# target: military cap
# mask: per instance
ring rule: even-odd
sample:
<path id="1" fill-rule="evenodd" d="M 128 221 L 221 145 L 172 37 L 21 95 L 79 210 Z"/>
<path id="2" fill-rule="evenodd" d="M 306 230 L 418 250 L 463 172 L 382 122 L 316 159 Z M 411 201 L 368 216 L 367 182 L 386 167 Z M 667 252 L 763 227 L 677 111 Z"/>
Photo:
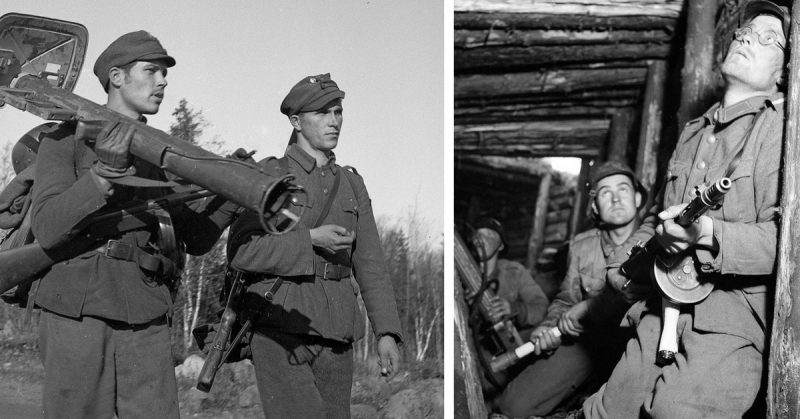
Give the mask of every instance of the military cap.
<path id="1" fill-rule="evenodd" d="M 589 192 L 590 196 L 595 196 L 598 182 L 604 178 L 617 174 L 622 174 L 630 178 L 636 189 L 642 196 L 641 202 L 644 203 L 647 198 L 647 191 L 630 168 L 629 166 L 623 163 L 615 161 L 607 161 L 595 166 L 590 175 L 590 180 L 588 184 Z"/>
<path id="2" fill-rule="evenodd" d="M 289 116 L 298 114 L 304 112 L 310 112 L 322 109 L 331 102 L 335 100 L 344 98 L 345 92 L 339 89 L 337 84 L 330 77 L 330 73 L 306 77 L 294 85 L 282 102 L 280 108 L 281 113 Z"/>
<path id="3" fill-rule="evenodd" d="M 108 71 L 113 67 L 120 67 L 136 61 L 165 60 L 168 68 L 174 66 L 176 62 L 174 58 L 170 56 L 157 39 L 146 31 L 141 30 L 122 35 L 109 45 L 100 55 L 94 65 L 93 71 L 105 90 L 109 81 Z"/>
<path id="4" fill-rule="evenodd" d="M 766 0 L 751 0 L 745 7 L 744 12 L 741 16 L 742 19 L 740 23 L 748 22 L 749 21 L 756 16 L 765 14 L 772 15 L 782 21 L 783 34 L 788 40 L 790 27 L 791 15 L 787 6 Z"/>

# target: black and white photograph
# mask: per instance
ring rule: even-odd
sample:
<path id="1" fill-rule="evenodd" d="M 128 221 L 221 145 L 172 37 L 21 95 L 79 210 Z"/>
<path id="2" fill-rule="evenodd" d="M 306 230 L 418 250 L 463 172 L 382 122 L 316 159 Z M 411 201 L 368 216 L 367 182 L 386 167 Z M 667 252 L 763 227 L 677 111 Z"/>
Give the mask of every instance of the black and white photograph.
<path id="1" fill-rule="evenodd" d="M 453 0 L 453 102 L 454 418 L 800 418 L 797 331 L 796 233 L 798 105 L 798 2 L 775 0 Z"/>
<path id="2" fill-rule="evenodd" d="M 121 2 L 10 0 L 0 6 L 0 216 L 0 305 L 0 418 L 441 418 L 445 416 L 444 201 L 444 4 L 421 1 L 279 2 L 153 1 Z"/>

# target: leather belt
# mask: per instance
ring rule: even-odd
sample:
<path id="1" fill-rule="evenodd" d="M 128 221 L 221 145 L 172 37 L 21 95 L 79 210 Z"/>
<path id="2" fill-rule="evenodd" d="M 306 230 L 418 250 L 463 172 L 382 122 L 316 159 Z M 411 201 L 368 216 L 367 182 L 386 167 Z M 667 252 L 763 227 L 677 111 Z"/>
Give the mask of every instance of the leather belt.
<path id="1" fill-rule="evenodd" d="M 158 256 L 149 254 L 137 246 L 125 241 L 117 240 L 112 239 L 95 250 L 106 257 L 116 259 L 135 262 L 143 269 L 154 272 L 159 272 L 159 271 L 166 259 Z"/>
<path id="2" fill-rule="evenodd" d="M 339 279 L 348 277 L 351 275 L 352 271 L 351 267 L 332 263 L 328 262 L 320 261 L 315 263 L 315 275 L 323 279 Z"/>

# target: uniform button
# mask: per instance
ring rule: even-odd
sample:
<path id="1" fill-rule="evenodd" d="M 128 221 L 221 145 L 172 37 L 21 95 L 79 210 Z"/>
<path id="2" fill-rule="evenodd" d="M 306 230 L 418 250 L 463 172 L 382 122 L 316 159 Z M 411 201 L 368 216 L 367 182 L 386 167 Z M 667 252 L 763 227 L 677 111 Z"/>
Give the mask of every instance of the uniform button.
<path id="1" fill-rule="evenodd" d="M 323 172 L 325 171 L 321 172 L 321 176 L 324 177 L 325 177 L 325 172 Z"/>
<path id="2" fill-rule="evenodd" d="M 324 188 L 323 191 L 324 194 L 327 194 L 328 193 L 328 189 L 326 188 Z"/>
<path id="3" fill-rule="evenodd" d="M 716 142 L 716 138 L 712 133 L 707 139 L 708 142 L 712 144 Z"/>
<path id="4" fill-rule="evenodd" d="M 707 164 L 703 161 L 701 161 L 697 164 L 697 168 L 701 169 L 705 169 L 706 165 Z"/>

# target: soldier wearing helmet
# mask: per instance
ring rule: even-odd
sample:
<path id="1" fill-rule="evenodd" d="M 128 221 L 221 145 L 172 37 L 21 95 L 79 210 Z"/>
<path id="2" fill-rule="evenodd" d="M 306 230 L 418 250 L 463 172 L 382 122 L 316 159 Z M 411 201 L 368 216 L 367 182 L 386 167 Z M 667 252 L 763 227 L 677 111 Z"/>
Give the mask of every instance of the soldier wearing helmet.
<path id="1" fill-rule="evenodd" d="M 627 165 L 612 160 L 595 166 L 590 176 L 589 193 L 592 198 L 590 209 L 597 226 L 575 236 L 570 242 L 567 273 L 561 284 L 559 292 L 547 308 L 546 318 L 529 334 L 537 354 L 552 353 L 546 358 L 529 358 L 531 363 L 510 383 L 496 402 L 502 413 L 515 417 L 547 416 L 574 394 L 576 389 L 585 387 L 587 378 L 600 376 L 606 378 L 630 335 L 630 330 L 618 328 L 623 312 L 629 305 L 619 298 L 613 298 L 616 293 L 606 282 L 605 271 L 609 255 L 621 247 L 639 224 L 637 210 L 646 199 L 647 192 Z"/>
<path id="2" fill-rule="evenodd" d="M 656 366 L 662 319 L 662 299 L 657 293 L 635 304 L 625 316 L 637 326 L 636 334 L 615 368 L 607 384 L 584 403 L 583 412 L 587 418 L 665 417 L 764 417 L 757 404 L 763 377 L 764 353 L 771 324 L 771 304 L 775 278 L 780 169 L 784 119 L 783 92 L 790 14 L 786 6 L 771 1 L 753 0 L 744 6 L 740 27 L 736 30 L 720 70 L 725 84 L 720 101 L 702 115 L 685 126 L 669 162 L 663 189 L 641 230 L 654 230 L 657 239 L 667 252 L 693 256 L 699 281 L 714 284 L 714 288 L 704 300 L 682 309 L 678 318 L 678 352 L 672 365 Z M 733 182 L 721 208 L 711 210 L 687 227 L 673 221 L 694 196 L 694 188 L 727 176 Z M 628 257 L 621 251 L 609 266 L 609 283 L 624 282 L 615 266 Z M 636 240 L 646 240 L 650 234 L 635 232 Z M 627 278 L 645 282 L 647 278 Z"/>

